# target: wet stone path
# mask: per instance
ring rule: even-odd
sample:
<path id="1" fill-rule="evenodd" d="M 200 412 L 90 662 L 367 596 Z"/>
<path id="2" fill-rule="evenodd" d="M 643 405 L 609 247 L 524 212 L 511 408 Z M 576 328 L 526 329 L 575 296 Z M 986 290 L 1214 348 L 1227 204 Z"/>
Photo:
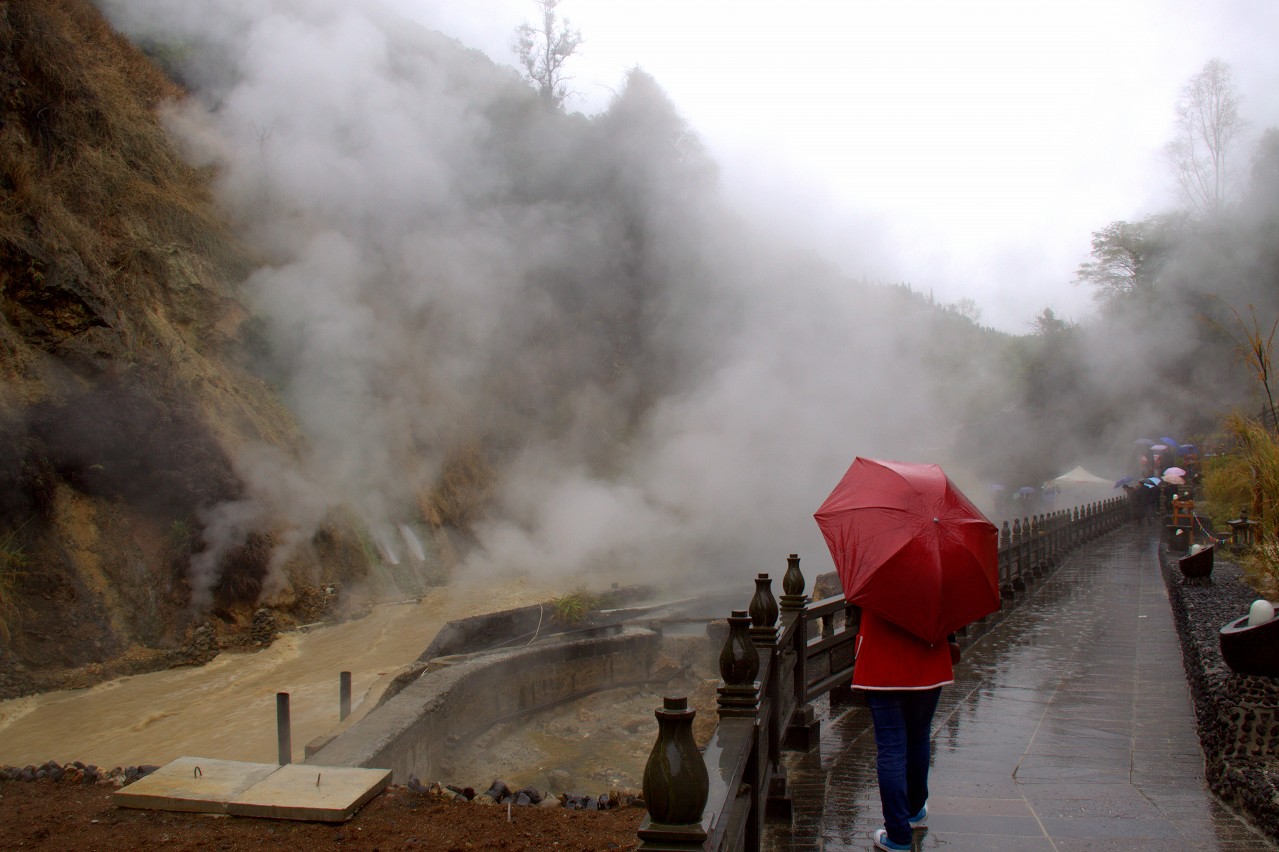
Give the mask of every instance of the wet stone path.
<path id="1" fill-rule="evenodd" d="M 1138 528 L 1124 528 L 1071 555 L 1055 573 L 1027 592 L 1029 597 L 965 650 L 954 685 L 944 688 L 934 725 L 928 828 L 914 832 L 915 849 L 976 850 L 1257 850 L 1277 848 L 1208 792 L 1191 699 L 1154 540 Z M 868 715 L 859 697 L 850 707 L 815 706 L 822 721 L 821 746 L 810 753 L 785 757 L 795 807 L 793 825 L 769 824 L 765 849 L 838 851 L 873 849 L 869 834 L 882 825 L 875 775 L 875 748 Z"/>

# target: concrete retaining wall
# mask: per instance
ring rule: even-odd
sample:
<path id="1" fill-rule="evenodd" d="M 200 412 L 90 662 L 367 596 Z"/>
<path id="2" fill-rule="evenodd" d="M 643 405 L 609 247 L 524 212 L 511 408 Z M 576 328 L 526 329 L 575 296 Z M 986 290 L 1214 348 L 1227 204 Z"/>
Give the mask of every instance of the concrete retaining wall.
<path id="1" fill-rule="evenodd" d="M 308 764 L 392 769 L 394 783 L 406 783 L 411 773 L 421 779 L 433 779 L 440 751 L 450 738 L 468 739 L 503 719 L 545 707 L 595 691 L 648 680 L 659 652 L 660 636 L 652 630 L 632 628 L 610 636 L 587 638 L 496 652 L 429 671 L 389 701 L 307 757 Z"/>

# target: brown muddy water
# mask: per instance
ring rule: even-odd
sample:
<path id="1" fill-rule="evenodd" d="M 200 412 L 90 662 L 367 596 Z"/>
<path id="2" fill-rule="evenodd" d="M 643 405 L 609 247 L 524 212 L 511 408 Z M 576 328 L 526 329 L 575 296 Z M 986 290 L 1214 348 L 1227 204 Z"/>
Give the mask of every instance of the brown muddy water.
<path id="1" fill-rule="evenodd" d="M 331 625 L 284 633 L 268 648 L 254 653 L 223 653 L 203 667 L 180 668 L 111 680 L 87 689 L 46 693 L 0 702 L 0 763 L 17 766 L 54 760 L 63 763 L 78 760 L 104 767 L 166 763 L 182 755 L 273 764 L 277 759 L 276 692 L 290 692 L 292 759 L 302 761 L 306 743 L 338 726 L 340 671 L 351 671 L 353 716 L 367 711 L 361 700 L 405 669 L 421 654 L 444 624 L 453 619 L 547 601 L 556 593 L 525 581 L 512 580 L 499 588 L 434 588 L 417 600 L 374 605 L 366 616 Z"/>

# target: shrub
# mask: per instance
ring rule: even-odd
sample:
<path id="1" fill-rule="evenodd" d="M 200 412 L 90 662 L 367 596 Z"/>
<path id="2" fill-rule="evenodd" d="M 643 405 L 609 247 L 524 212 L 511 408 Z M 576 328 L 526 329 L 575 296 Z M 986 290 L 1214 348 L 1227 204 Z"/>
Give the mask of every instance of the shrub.
<path id="1" fill-rule="evenodd" d="M 576 590 L 565 595 L 552 600 L 553 617 L 556 622 L 563 625 L 578 624 L 585 620 L 588 614 L 599 607 L 598 598 L 583 590 Z"/>
<path id="2" fill-rule="evenodd" d="M 1203 461 L 1202 485 L 1205 505 L 1200 511 L 1210 517 L 1216 529 L 1225 529 L 1228 520 L 1238 517 L 1241 508 L 1251 506 L 1252 494 L 1250 485 L 1251 469 L 1244 455 L 1232 454 L 1208 458 Z"/>
<path id="3" fill-rule="evenodd" d="M 1242 560 L 1242 566 L 1258 591 L 1265 592 L 1279 586 L 1279 440 L 1257 420 L 1234 414 L 1227 421 L 1230 431 L 1238 440 L 1245 468 L 1237 473 L 1239 483 L 1249 491 L 1253 511 L 1252 516 L 1258 523 L 1254 530 L 1257 547 Z"/>

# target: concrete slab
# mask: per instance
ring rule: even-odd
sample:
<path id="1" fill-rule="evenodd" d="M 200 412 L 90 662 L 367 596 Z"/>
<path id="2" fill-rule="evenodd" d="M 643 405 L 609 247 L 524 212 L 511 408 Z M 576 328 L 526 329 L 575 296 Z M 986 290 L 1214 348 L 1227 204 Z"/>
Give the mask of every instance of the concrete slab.
<path id="1" fill-rule="evenodd" d="M 113 804 L 123 807 L 209 813 L 226 813 L 228 802 L 277 770 L 279 765 L 251 763 L 183 756 L 112 794 Z"/>
<path id="2" fill-rule="evenodd" d="M 291 764 L 281 767 L 228 802 L 227 812 L 233 815 L 311 821 L 342 822 L 350 818 L 356 811 L 390 784 L 392 770 Z"/>

